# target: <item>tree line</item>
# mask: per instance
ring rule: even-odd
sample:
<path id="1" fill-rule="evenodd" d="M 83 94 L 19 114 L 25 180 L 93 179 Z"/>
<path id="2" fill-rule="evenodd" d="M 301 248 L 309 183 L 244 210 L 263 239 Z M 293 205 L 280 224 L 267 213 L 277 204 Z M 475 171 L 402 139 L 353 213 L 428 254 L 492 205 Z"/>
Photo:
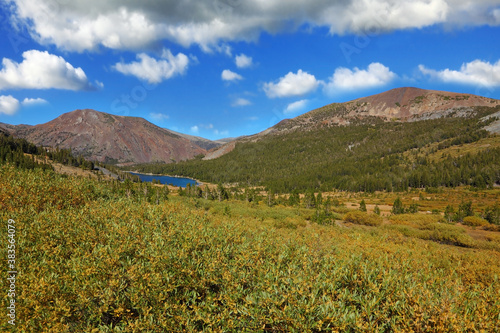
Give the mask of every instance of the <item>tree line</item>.
<path id="1" fill-rule="evenodd" d="M 173 174 L 196 178 L 206 182 L 231 184 L 237 183 L 241 186 L 262 186 L 277 193 L 291 193 L 295 190 L 305 193 L 309 189 L 327 191 L 334 189 L 352 191 L 405 191 L 409 188 L 419 188 L 445 186 L 450 187 L 465 185 L 486 188 L 500 182 L 500 149 L 492 148 L 459 156 L 446 155 L 437 160 L 431 160 L 423 148 L 434 144 L 437 151 L 456 145 L 475 142 L 490 135 L 482 128 L 488 123 L 480 119 L 485 115 L 497 111 L 497 108 L 483 108 L 476 116 L 468 118 L 449 117 L 415 122 L 363 123 L 347 126 L 320 126 L 313 131 L 292 130 L 281 134 L 265 137 L 255 142 L 239 142 L 232 152 L 213 160 L 194 160 L 168 164 L 150 164 L 133 167 L 139 171 L 160 174 Z"/>
<path id="2" fill-rule="evenodd" d="M 38 168 L 50 170 L 54 168 L 48 163 L 47 158 L 55 162 L 70 166 L 79 167 L 83 169 L 90 170 L 94 170 L 94 162 L 85 160 L 86 159 L 81 156 L 74 157 L 70 149 L 49 148 L 38 146 L 23 139 L 14 137 L 4 132 L 0 132 L 0 163 L 10 163 L 19 168 L 26 169 L 31 169 Z"/>

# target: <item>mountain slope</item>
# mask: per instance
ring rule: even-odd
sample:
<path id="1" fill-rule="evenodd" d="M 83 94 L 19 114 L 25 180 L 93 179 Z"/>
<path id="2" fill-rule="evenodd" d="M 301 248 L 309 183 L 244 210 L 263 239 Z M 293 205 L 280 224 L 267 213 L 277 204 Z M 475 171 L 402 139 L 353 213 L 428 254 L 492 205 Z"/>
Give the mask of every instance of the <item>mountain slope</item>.
<path id="1" fill-rule="evenodd" d="M 303 131 L 309 131 L 331 126 L 357 124 L 361 122 L 389 122 L 393 121 L 406 122 L 440 118 L 450 115 L 461 117 L 470 116 L 475 112 L 474 108 L 481 106 L 494 107 L 500 104 L 499 100 L 468 94 L 429 90 L 410 87 L 403 87 L 394 89 L 378 94 L 343 103 L 334 103 L 311 111 L 292 119 L 285 119 L 267 130 L 252 136 L 242 138 L 236 141 L 209 152 L 204 159 L 208 160 L 217 158 L 231 151 L 235 146 L 236 142 L 243 142 L 259 140 L 267 136 L 281 134 L 296 130 Z"/>
<path id="2" fill-rule="evenodd" d="M 34 126 L 4 126 L 15 136 L 23 138 L 38 145 L 71 149 L 75 155 L 81 155 L 88 159 L 96 161 L 121 164 L 144 163 L 161 161 L 166 162 L 185 160 L 200 154 L 205 154 L 206 150 L 193 142 L 170 131 L 159 127 L 141 118 L 117 116 L 92 110 L 86 109 L 66 113 L 47 123 Z"/>
<path id="3" fill-rule="evenodd" d="M 401 89 L 342 104 L 337 104 L 318 109 L 293 119 L 283 121 L 268 130 L 253 136 L 240 139 L 209 153 L 206 160 L 195 160 L 166 165 L 150 165 L 141 167 L 141 171 L 182 175 L 214 183 L 223 183 L 253 186 L 263 186 L 278 192 L 304 191 L 308 189 L 362 191 L 393 190 L 404 191 L 411 187 L 427 187 L 468 185 L 480 187 L 492 187 L 500 184 L 500 174 L 497 169 L 500 162 L 500 148 L 493 135 L 484 129 L 496 124 L 494 117 L 500 110 L 499 101 L 468 95 L 407 89 Z M 386 105 L 400 103 L 398 113 L 388 110 Z M 448 155 L 452 151 L 461 151 L 468 144 L 467 152 Z"/>
<path id="4" fill-rule="evenodd" d="M 200 137 L 196 136 L 194 136 L 166 129 L 171 133 L 187 139 L 202 148 L 206 150 L 210 150 L 211 149 L 216 148 L 234 139 L 225 139 L 214 141 Z"/>
<path id="5" fill-rule="evenodd" d="M 440 118 L 454 113 L 454 116 L 469 116 L 474 107 L 483 106 L 493 107 L 500 104 L 499 100 L 468 94 L 429 90 L 410 87 L 403 87 L 394 89 L 378 94 L 343 103 L 334 103 L 311 111 L 295 118 L 283 121 L 272 127 L 267 133 L 279 132 L 290 129 L 310 130 L 319 126 L 340 125 L 347 125 L 365 119 L 384 121 L 415 121 Z"/>

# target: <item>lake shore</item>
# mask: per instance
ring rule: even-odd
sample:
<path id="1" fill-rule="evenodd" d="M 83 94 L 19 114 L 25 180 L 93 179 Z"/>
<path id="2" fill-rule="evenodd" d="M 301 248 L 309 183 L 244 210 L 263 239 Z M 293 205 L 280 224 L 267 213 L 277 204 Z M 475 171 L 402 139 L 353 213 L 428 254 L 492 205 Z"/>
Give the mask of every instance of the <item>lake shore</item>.
<path id="1" fill-rule="evenodd" d="M 173 175 L 154 174 L 152 173 L 144 173 L 136 171 L 126 171 L 132 174 L 140 176 L 141 175 L 155 177 L 164 177 L 180 179 L 184 179 L 196 182 L 196 185 L 199 186 L 205 185 L 204 183 L 196 179 L 183 176 Z M 170 183 L 166 183 L 163 185 L 170 185 Z"/>

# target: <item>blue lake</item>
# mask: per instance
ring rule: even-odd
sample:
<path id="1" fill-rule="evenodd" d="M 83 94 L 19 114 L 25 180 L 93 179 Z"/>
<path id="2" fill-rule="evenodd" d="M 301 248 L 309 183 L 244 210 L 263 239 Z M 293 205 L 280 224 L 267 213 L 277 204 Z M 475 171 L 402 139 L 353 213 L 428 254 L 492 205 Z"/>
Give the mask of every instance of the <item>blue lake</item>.
<path id="1" fill-rule="evenodd" d="M 149 175 L 131 172 L 131 174 L 139 176 L 140 179 L 144 182 L 151 182 L 154 180 L 159 180 L 161 184 L 173 185 L 174 186 L 181 187 L 185 187 L 188 185 L 186 184 L 196 185 L 197 181 L 189 178 L 173 177 L 169 176 L 155 175 Z"/>

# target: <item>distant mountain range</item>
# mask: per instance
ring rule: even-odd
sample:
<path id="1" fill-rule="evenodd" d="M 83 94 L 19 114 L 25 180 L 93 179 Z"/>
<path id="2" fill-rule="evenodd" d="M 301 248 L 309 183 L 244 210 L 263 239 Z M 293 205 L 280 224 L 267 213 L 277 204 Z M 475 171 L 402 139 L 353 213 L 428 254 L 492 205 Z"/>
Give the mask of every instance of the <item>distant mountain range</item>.
<path id="1" fill-rule="evenodd" d="M 254 141 L 269 135 L 277 135 L 295 130 L 308 131 L 327 126 L 338 125 L 347 125 L 368 119 L 376 121 L 415 121 L 450 116 L 467 116 L 475 107 L 482 106 L 492 107 L 500 104 L 498 100 L 472 95 L 405 87 L 391 90 L 380 94 L 358 99 L 344 103 L 334 103 L 309 112 L 292 119 L 287 119 L 258 134 L 229 140 L 213 141 L 172 131 L 155 125 L 141 118 L 118 116 L 87 109 L 66 113 L 47 123 L 33 126 L 0 124 L 0 129 L 18 137 L 23 138 L 38 145 L 63 148 L 71 148 L 74 154 L 81 155 L 90 160 L 124 165 L 131 164 L 157 162 L 169 162 L 191 159 L 198 155 L 206 155 L 205 159 L 217 158 L 233 150 L 237 142 Z M 491 129 L 500 129 L 499 124 L 492 124 Z"/>

